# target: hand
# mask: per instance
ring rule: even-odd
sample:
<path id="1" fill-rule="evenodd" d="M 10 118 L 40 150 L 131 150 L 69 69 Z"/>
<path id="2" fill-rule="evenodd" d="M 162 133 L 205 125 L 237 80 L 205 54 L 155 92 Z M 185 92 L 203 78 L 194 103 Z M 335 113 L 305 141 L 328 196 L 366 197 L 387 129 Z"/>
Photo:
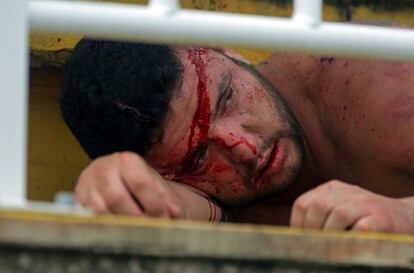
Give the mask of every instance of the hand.
<path id="1" fill-rule="evenodd" d="M 295 202 L 292 210 L 290 224 L 294 227 L 323 229 L 328 230 L 332 229 L 341 230 L 374 231 L 385 232 L 412 233 L 414 229 L 413 208 L 414 210 L 413 202 L 408 199 L 395 199 L 389 198 L 370 192 L 359 187 L 334 180 L 326 183 L 301 195 Z"/>
<path id="2" fill-rule="evenodd" d="M 75 194 L 78 202 L 83 205 L 91 208 L 98 213 L 108 213 L 123 214 L 137 216 L 148 216 L 172 218 L 185 218 L 184 202 L 173 190 L 167 182 L 138 155 L 130 152 L 122 152 L 99 158 L 95 160 L 81 173 L 75 190 Z"/>

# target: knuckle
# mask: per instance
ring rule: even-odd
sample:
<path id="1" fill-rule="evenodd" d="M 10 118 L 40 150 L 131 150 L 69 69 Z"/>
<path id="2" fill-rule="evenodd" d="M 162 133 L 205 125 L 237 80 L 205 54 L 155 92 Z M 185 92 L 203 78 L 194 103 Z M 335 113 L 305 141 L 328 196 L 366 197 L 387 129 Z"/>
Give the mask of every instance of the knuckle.
<path id="1" fill-rule="evenodd" d="M 371 230 L 371 227 L 369 223 L 367 222 L 358 222 L 354 227 L 355 230 L 362 231 L 367 231 Z"/>
<path id="2" fill-rule="evenodd" d="M 332 213 L 334 218 L 340 221 L 346 221 L 350 217 L 349 212 L 349 211 L 346 207 L 342 207 L 340 208 L 334 209 Z"/>
<path id="3" fill-rule="evenodd" d="M 326 206 L 326 202 L 322 199 L 318 199 L 318 200 L 313 201 L 311 205 L 318 211 L 325 210 Z"/>
<path id="4" fill-rule="evenodd" d="M 123 153 L 121 152 L 115 152 L 111 154 L 106 156 L 102 157 L 103 159 L 112 160 L 119 160 L 120 156 Z"/>
<path id="5" fill-rule="evenodd" d="M 108 179 L 110 182 L 111 178 L 111 175 L 112 171 L 107 169 L 101 168 L 97 170 L 94 176 L 95 180 L 94 184 L 96 184 L 95 187 L 102 186 L 109 186 L 104 184 L 108 184 L 107 181 Z"/>
<path id="6" fill-rule="evenodd" d="M 111 194 L 106 197 L 106 202 L 108 207 L 113 208 L 119 206 L 122 201 L 124 197 L 122 193 L 123 192 L 117 191 L 112 191 Z"/>
<path id="7" fill-rule="evenodd" d="M 159 188 L 158 191 L 158 193 L 160 200 L 164 200 L 163 201 L 167 199 L 168 197 L 169 196 L 167 191 L 163 188 Z"/>
<path id="8" fill-rule="evenodd" d="M 118 154 L 119 159 L 122 163 L 127 164 L 131 162 L 134 162 L 134 164 L 144 164 L 145 162 L 142 157 L 137 154 L 133 152 L 128 151 L 124 151 L 119 153 Z"/>
<path id="9" fill-rule="evenodd" d="M 119 153 L 115 153 L 108 156 L 100 157 L 102 158 L 97 159 L 91 163 L 87 169 L 85 169 L 85 173 L 89 176 L 94 176 L 98 178 L 102 178 L 106 177 L 113 172 L 117 171 L 119 167 L 119 161 L 120 163 L 119 157 Z"/>
<path id="10" fill-rule="evenodd" d="M 363 211 L 375 211 L 379 209 L 379 208 L 375 201 L 369 196 L 365 195 L 361 195 L 356 199 L 356 203 L 358 203 L 358 204 Z"/>
<path id="11" fill-rule="evenodd" d="M 297 199 L 294 203 L 293 208 L 300 211 L 304 211 L 306 210 L 308 206 L 306 202 L 305 203 L 305 199 L 300 197 L 300 198 Z"/>
<path id="12" fill-rule="evenodd" d="M 98 164 L 100 165 L 95 165 L 91 172 L 88 176 L 91 177 L 95 177 L 99 179 L 100 180 L 104 179 L 110 176 L 111 173 L 114 172 L 116 166 L 104 164 Z"/>
<path id="13" fill-rule="evenodd" d="M 341 181 L 337 180 L 331 180 L 326 183 L 327 187 L 331 188 L 335 188 L 342 187 L 345 183 Z"/>
<path id="14" fill-rule="evenodd" d="M 137 179 L 130 183 L 129 184 L 130 189 L 134 192 L 137 193 L 142 191 L 147 188 L 151 186 L 152 182 L 150 179 L 146 179 L 143 177 L 139 178 L 141 179 Z"/>
<path id="15" fill-rule="evenodd" d="M 81 188 L 85 185 L 83 184 L 87 184 L 87 181 L 89 181 L 93 175 L 92 169 L 90 164 L 88 167 L 83 170 L 80 174 L 78 178 L 78 180 L 76 184 L 76 188 Z"/>

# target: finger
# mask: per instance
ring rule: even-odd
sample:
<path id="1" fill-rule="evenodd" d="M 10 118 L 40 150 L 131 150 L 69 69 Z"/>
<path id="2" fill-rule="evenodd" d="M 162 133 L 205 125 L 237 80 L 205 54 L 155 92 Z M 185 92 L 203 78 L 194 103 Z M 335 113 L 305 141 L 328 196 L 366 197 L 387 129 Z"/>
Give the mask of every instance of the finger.
<path id="1" fill-rule="evenodd" d="M 135 202 L 130 193 L 126 190 L 125 189 L 125 193 L 117 200 L 113 200 L 111 203 L 110 211 L 115 214 L 121 214 L 135 216 L 139 217 L 144 215 L 143 209 L 141 208 L 139 204 Z"/>
<path id="2" fill-rule="evenodd" d="M 88 201 L 84 203 L 81 202 L 82 204 L 92 209 L 95 213 L 99 214 L 103 214 L 110 213 L 110 212 L 107 207 L 104 200 L 101 195 L 97 192 L 96 191 L 92 191 L 91 193 L 90 191 L 90 197 Z"/>
<path id="3" fill-rule="evenodd" d="M 296 227 L 303 228 L 304 226 L 305 217 L 308 206 L 306 202 L 299 200 L 301 199 L 297 199 L 294 204 L 292 210 L 290 220 L 290 226 L 292 227 Z"/>
<path id="4" fill-rule="evenodd" d="M 323 229 L 330 230 L 343 230 L 347 229 L 351 227 L 360 219 L 364 218 L 367 215 L 360 208 L 357 203 L 349 203 L 349 202 L 340 205 L 331 210 L 330 214 L 329 214 Z"/>
<path id="5" fill-rule="evenodd" d="M 136 155 L 131 153 L 124 153 L 121 160 L 124 166 L 121 170 L 121 177 L 128 189 L 135 198 L 138 199 L 146 215 L 158 217 L 171 217 L 170 213 L 168 209 L 168 206 L 171 202 L 168 197 L 168 192 L 165 186 L 163 187 L 161 180 L 162 178 L 145 163 L 145 161 Z"/>
<path id="6" fill-rule="evenodd" d="M 330 207 L 327 203 L 323 202 L 323 199 L 319 199 L 317 200 L 313 200 L 313 203 L 311 203 L 305 214 L 303 226 L 306 228 L 311 228 L 320 229 L 323 227 L 326 220 L 329 214 Z"/>
<path id="7" fill-rule="evenodd" d="M 314 200 L 319 200 L 320 196 L 324 196 L 320 194 L 324 191 L 324 187 L 318 187 L 305 193 L 298 197 L 294 203 L 291 214 L 290 222 L 290 226 L 294 227 L 298 227 L 302 228 L 305 227 L 305 219 L 307 212 L 310 207 L 310 206 Z M 309 216 L 313 217 L 312 215 Z M 313 211 L 312 214 L 314 213 Z"/>
<path id="8" fill-rule="evenodd" d="M 79 177 L 75 187 L 75 197 L 76 201 L 86 207 L 88 207 L 90 200 L 91 193 L 93 189 L 91 189 L 87 186 L 91 184 L 89 183 L 92 179 L 89 171 L 89 167 L 83 171 Z"/>
<path id="9" fill-rule="evenodd" d="M 182 214 L 181 210 L 178 205 L 177 205 L 173 203 L 168 203 L 167 205 L 167 209 L 170 217 L 173 219 L 177 219 L 182 218 Z"/>
<path id="10" fill-rule="evenodd" d="M 391 230 L 390 226 L 386 225 L 384 221 L 381 221 L 381 219 L 372 215 L 365 217 L 357 221 L 352 228 L 352 230 L 357 231 L 361 231 L 365 232 L 367 231 L 386 232 L 390 232 Z"/>
<path id="11" fill-rule="evenodd" d="M 80 179 L 75 189 L 75 195 L 76 203 L 84 207 L 92 209 L 94 212 L 100 214 L 109 213 L 109 211 L 103 199 L 100 195 L 99 193 L 92 189 L 87 188 L 89 187 L 85 187 L 83 186 L 88 184 L 86 183 Z"/>
<path id="12" fill-rule="evenodd" d="M 158 182 L 155 177 L 150 180 L 150 182 L 144 181 L 140 179 L 132 180 L 130 177 L 126 182 L 131 193 L 137 199 L 141 205 L 145 214 L 149 216 L 160 217 L 170 217 L 168 206 L 170 202 L 167 199 L 167 193 L 165 189 L 159 187 Z"/>
<path id="13" fill-rule="evenodd" d="M 101 186 L 96 190 L 99 192 L 103 199 L 108 211 L 115 214 L 120 214 L 136 216 L 142 216 L 143 213 L 138 204 L 134 201 L 129 192 L 126 185 L 122 181 L 118 174 L 114 172 L 106 174 L 105 178 L 100 178 L 107 181 L 101 181 Z"/>

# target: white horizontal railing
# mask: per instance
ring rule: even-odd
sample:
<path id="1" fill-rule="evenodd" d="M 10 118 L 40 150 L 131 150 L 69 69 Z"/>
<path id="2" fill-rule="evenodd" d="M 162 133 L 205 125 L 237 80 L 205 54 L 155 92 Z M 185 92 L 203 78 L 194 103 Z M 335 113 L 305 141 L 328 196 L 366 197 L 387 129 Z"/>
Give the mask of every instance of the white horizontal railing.
<path id="1" fill-rule="evenodd" d="M 376 26 L 367 26 L 339 23 L 321 22 L 322 0 L 306 0 L 296 1 L 293 19 L 212 12 L 207 11 L 181 10 L 177 8 L 177 1 L 159 1 L 155 4 L 144 6 L 126 4 L 32 0 L 29 4 L 30 25 L 32 30 L 62 33 L 77 33 L 93 37 L 134 41 L 177 43 L 206 44 L 255 48 L 259 49 L 299 51 L 327 55 L 358 56 L 402 60 L 414 60 L 414 31 L 409 29 L 394 29 Z"/>
<path id="2" fill-rule="evenodd" d="M 148 6 L 95 2 L 30 0 L 0 0 L 0 35 L 7 38 L 0 44 L 0 110 L 4 113 L 0 114 L 0 205 L 24 205 L 26 201 L 26 144 L 27 119 L 26 115 L 27 33 L 29 28 L 34 31 L 80 34 L 91 37 L 135 41 L 231 46 L 255 48 L 259 49 L 297 51 L 326 55 L 355 56 L 410 61 L 414 61 L 414 31 L 409 29 L 399 29 L 374 26 L 368 26 L 322 22 L 322 0 L 294 0 L 293 18 L 275 18 L 262 16 L 242 15 L 180 9 L 178 0 L 151 0 Z"/>

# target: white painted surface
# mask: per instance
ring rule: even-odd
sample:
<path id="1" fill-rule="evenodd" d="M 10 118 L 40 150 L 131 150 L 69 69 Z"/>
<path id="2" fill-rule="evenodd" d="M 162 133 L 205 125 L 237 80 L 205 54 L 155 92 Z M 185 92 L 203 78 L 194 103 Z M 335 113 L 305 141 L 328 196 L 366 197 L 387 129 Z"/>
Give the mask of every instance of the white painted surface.
<path id="1" fill-rule="evenodd" d="M 318 24 L 322 21 L 323 1 L 324 0 L 294 0 L 293 7 L 293 14 L 292 19 L 297 22 L 305 24 L 314 25 Z"/>
<path id="2" fill-rule="evenodd" d="M 149 3 L 149 8 L 150 8 L 152 12 L 159 13 L 169 13 L 174 12 L 180 9 L 180 7 L 179 0 L 150 0 Z"/>
<path id="3" fill-rule="evenodd" d="M 0 204 L 11 204 L 20 205 L 24 203 L 26 198 L 26 159 L 27 125 L 27 68 L 27 4 L 25 0 L 0 0 L 0 37 L 6 38 L 1 41 L 0 60 L 0 168 Z"/>
<path id="4" fill-rule="evenodd" d="M 158 13 L 149 7 L 138 5 L 107 3 L 102 3 L 37 0 L 31 0 L 29 6 L 29 16 L 32 30 L 62 33 L 71 33 L 84 34 L 90 37 L 136 41 L 202 44 L 245 47 L 261 49 L 298 51 L 325 55 L 356 56 L 402 60 L 414 60 L 414 30 L 406 29 L 393 29 L 384 27 L 355 25 L 340 23 L 326 23 L 314 24 L 321 17 L 314 7 L 321 7 L 321 0 L 304 0 L 295 2 L 295 19 L 289 19 L 221 13 L 205 11 L 179 10 L 174 12 Z M 158 7 L 164 1 L 158 0 Z"/>

